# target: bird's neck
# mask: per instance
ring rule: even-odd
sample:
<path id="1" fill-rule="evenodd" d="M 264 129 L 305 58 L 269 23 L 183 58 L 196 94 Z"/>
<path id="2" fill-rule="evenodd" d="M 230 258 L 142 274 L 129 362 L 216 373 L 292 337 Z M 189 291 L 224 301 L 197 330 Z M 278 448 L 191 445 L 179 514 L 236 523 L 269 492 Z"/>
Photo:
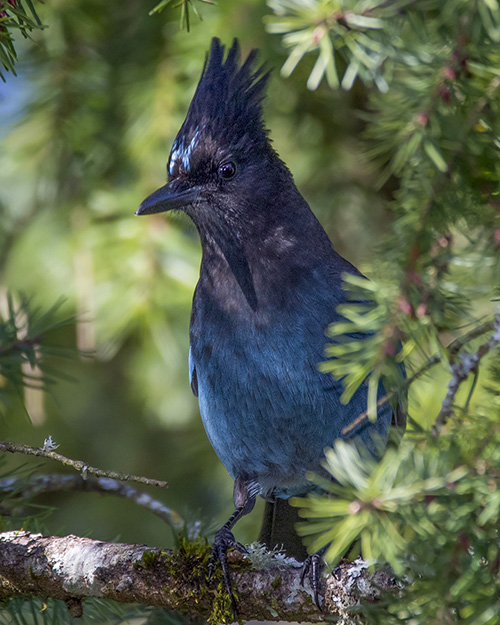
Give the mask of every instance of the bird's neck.
<path id="1" fill-rule="evenodd" d="M 304 203 L 288 211 L 269 209 L 270 218 L 266 221 L 249 220 L 245 231 L 236 233 L 230 242 L 222 241 L 212 232 L 201 232 L 203 254 L 198 288 L 203 290 L 205 296 L 221 307 L 239 308 L 243 311 L 286 308 L 298 284 L 318 279 L 318 268 L 330 263 L 334 254 L 330 240 L 304 200 L 300 198 Z"/>

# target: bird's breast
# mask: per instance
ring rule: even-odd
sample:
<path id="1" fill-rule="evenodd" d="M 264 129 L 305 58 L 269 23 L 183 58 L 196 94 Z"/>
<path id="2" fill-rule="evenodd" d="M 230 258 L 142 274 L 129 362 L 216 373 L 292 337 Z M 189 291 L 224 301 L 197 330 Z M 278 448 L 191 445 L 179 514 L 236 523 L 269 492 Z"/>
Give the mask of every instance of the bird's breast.
<path id="1" fill-rule="evenodd" d="M 213 309 L 213 315 L 199 313 L 194 316 L 191 332 L 192 355 L 197 377 L 200 411 L 207 434 L 217 454 L 233 477 L 244 474 L 257 477 L 267 490 L 278 485 L 283 489 L 304 489 L 306 470 L 319 470 L 324 446 L 332 444 L 339 432 L 339 420 L 334 417 L 340 410 L 340 389 L 336 390 L 332 380 L 317 370 L 317 364 L 321 361 L 324 342 L 323 330 L 317 322 L 310 322 L 285 316 L 272 322 L 267 316 L 264 321 L 256 315 L 235 323 L 234 315 Z"/>
<path id="2" fill-rule="evenodd" d="M 224 285 L 222 296 L 218 291 L 218 285 L 208 281 L 200 281 L 195 294 L 191 323 L 191 340 L 192 358 L 196 373 L 200 411 L 207 434 L 217 454 L 233 477 L 248 476 L 259 481 L 264 492 L 285 493 L 304 492 L 309 486 L 305 477 L 306 471 L 320 471 L 324 448 L 332 445 L 345 426 L 366 409 L 366 387 L 362 386 L 347 405 L 341 403 L 342 383 L 318 371 L 318 364 L 324 359 L 325 331 L 328 325 L 337 318 L 336 308 L 343 296 L 339 286 L 329 291 L 324 281 L 315 280 L 313 275 L 307 285 L 292 289 L 289 295 L 282 291 L 285 303 L 277 306 L 274 300 L 260 301 L 256 311 L 249 307 L 235 285 Z M 391 417 L 391 410 L 386 410 L 371 428 L 385 436 Z"/>

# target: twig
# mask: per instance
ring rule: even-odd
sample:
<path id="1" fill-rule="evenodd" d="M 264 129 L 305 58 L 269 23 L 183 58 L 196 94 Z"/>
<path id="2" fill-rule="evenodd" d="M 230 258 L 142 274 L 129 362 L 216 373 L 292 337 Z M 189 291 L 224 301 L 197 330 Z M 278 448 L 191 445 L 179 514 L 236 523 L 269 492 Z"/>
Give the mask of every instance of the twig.
<path id="1" fill-rule="evenodd" d="M 98 477 L 110 478 L 121 481 L 130 481 L 163 488 L 168 488 L 168 483 L 164 481 L 112 471 L 106 471 L 92 467 L 82 461 L 68 458 L 49 449 L 29 446 L 15 443 L 0 441 L 0 452 L 21 453 L 21 454 L 45 457 L 58 462 L 66 466 L 70 466 L 81 473 L 84 480 L 88 474 Z"/>
<path id="2" fill-rule="evenodd" d="M 0 492 L 13 494 L 23 499 L 28 499 L 42 493 L 75 491 L 96 492 L 128 498 L 137 504 L 150 510 L 157 516 L 171 526 L 173 530 L 178 531 L 184 527 L 184 521 L 180 515 L 146 493 L 138 490 L 130 485 L 111 478 L 103 478 L 89 477 L 85 479 L 81 475 L 57 474 L 36 475 L 27 480 L 15 477 L 0 479 Z"/>
<path id="3" fill-rule="evenodd" d="M 35 336 L 37 337 L 18 339 L 10 344 L 0 349 L 0 357 L 2 357 L 9 353 L 13 351 L 18 350 L 22 351 L 40 344 L 42 341 L 42 336 Z"/>
<path id="4" fill-rule="evenodd" d="M 460 386 L 468 377 L 470 373 L 476 371 L 482 358 L 493 348 L 500 342 L 500 309 L 496 316 L 494 326 L 494 332 L 488 341 L 482 344 L 474 354 L 463 354 L 451 367 L 452 377 L 448 385 L 448 391 L 445 398 L 442 403 L 441 409 L 437 417 L 432 430 L 434 436 L 438 436 L 442 428 L 452 414 L 454 400 Z"/>
<path id="5" fill-rule="evenodd" d="M 488 321 L 475 328 L 463 336 L 456 339 L 447 346 L 446 350 L 449 356 L 450 362 L 453 362 L 456 355 L 464 345 L 470 341 L 495 329 L 496 325 L 496 321 Z M 442 358 L 440 354 L 434 354 L 426 363 L 404 382 L 399 390 L 402 391 L 411 385 L 414 381 L 422 376 L 430 369 L 441 362 Z M 368 418 L 368 411 L 366 410 L 357 417 L 347 426 L 342 431 L 342 435 L 346 435 Z M 396 396 L 397 392 L 389 392 L 377 401 L 376 407 L 377 409 L 389 401 Z"/>

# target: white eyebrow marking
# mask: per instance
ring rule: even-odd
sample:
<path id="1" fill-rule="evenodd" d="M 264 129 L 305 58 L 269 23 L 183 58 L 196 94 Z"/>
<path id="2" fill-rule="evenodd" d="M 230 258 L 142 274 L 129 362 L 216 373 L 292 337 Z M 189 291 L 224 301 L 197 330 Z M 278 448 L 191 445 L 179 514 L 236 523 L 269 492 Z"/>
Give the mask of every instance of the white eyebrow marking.
<path id="1" fill-rule="evenodd" d="M 199 138 L 201 131 L 197 126 L 196 130 L 188 146 L 185 146 L 185 139 L 183 136 L 181 140 L 176 139 L 172 147 L 170 160 L 169 172 L 172 176 L 174 168 L 177 163 L 181 162 L 183 168 L 186 172 L 190 172 L 190 160 L 192 152 L 199 145 Z"/>
<path id="2" fill-rule="evenodd" d="M 180 158 L 182 152 L 184 148 L 184 138 L 180 141 L 176 138 L 172 147 L 170 158 L 169 173 L 171 176 L 173 173 L 174 167 L 176 163 Z"/>

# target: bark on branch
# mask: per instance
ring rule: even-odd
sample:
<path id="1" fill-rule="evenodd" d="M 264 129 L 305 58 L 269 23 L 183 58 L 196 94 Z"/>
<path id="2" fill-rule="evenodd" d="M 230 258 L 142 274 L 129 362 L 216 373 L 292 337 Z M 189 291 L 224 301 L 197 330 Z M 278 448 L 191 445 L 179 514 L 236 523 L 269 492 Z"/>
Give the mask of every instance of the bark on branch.
<path id="1" fill-rule="evenodd" d="M 229 622 L 233 620 L 221 579 L 206 580 L 206 565 L 210 548 L 200 543 L 180 549 L 177 553 L 160 551 L 146 546 L 104 542 L 74 536 L 48 537 L 23 531 L 0 533 L 0 599 L 31 596 L 64 600 L 74 617 L 82 614 L 82 600 L 91 597 L 169 608 L 208 619 L 212 622 Z M 238 597 L 239 617 L 244 620 L 276 620 L 317 622 L 330 615 L 345 619 L 343 623 L 350 623 L 349 610 L 360 598 L 375 599 L 381 589 L 394 588 L 394 581 L 385 573 L 368 574 L 364 563 L 344 564 L 324 581 L 322 592 L 324 600 L 322 613 L 312 604 L 311 593 L 300 586 L 300 565 L 293 560 L 273 557 L 261 560 L 261 568 L 255 569 L 241 554 L 231 553 L 230 558 L 234 587 Z"/>

